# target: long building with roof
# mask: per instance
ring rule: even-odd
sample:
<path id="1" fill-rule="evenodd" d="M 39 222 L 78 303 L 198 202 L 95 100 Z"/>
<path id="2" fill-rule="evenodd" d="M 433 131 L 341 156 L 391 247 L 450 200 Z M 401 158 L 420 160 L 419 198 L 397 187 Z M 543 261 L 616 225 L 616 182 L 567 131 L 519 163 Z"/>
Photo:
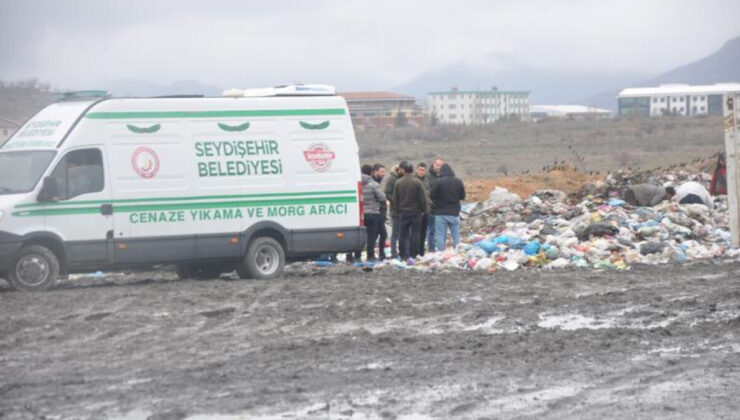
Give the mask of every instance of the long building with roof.
<path id="1" fill-rule="evenodd" d="M 400 125 L 419 127 L 423 124 L 424 118 L 421 107 L 416 104 L 416 97 L 389 92 L 375 91 L 377 92 L 350 92 L 338 93 L 338 95 L 344 97 L 347 103 L 355 129 L 385 129 L 394 128 Z"/>
<path id="2" fill-rule="evenodd" d="M 667 115 L 695 116 L 700 115 L 721 115 L 723 111 L 722 104 L 723 96 L 730 92 L 740 92 L 740 83 L 719 83 L 711 85 L 665 84 L 655 87 L 629 88 L 622 90 L 618 96 L 619 116 L 650 116 L 655 117 Z"/>
<path id="3" fill-rule="evenodd" d="M 595 119 L 608 119 L 611 115 L 611 110 L 603 109 L 581 105 L 532 105 L 530 115 L 532 120 L 535 121 L 545 118 L 566 119 L 572 120 Z"/>
<path id="4" fill-rule="evenodd" d="M 511 91 L 499 90 L 495 87 L 490 90 L 460 91 L 453 87 L 450 91 L 428 92 L 428 105 L 431 118 L 442 124 L 488 124 L 506 118 L 514 118 L 524 121 L 528 121 L 530 117 L 530 105 L 529 92 L 521 90 Z"/>

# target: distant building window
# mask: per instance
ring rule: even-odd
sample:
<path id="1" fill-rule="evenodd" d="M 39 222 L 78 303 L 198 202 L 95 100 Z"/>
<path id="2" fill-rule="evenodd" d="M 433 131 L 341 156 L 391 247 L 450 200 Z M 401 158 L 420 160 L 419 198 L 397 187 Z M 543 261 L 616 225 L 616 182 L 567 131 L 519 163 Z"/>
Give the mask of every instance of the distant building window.
<path id="1" fill-rule="evenodd" d="M 701 101 L 705 101 L 706 99 L 706 97 L 705 96 L 701 96 Z"/>
<path id="2" fill-rule="evenodd" d="M 449 117 L 451 119 L 455 119 L 457 118 L 456 114 L 450 114 Z"/>
<path id="3" fill-rule="evenodd" d="M 673 103 L 677 102 L 677 98 L 675 97 L 673 97 L 672 100 L 672 102 L 675 102 Z"/>
<path id="4" fill-rule="evenodd" d="M 701 106 L 700 109 L 701 112 L 704 112 L 705 111 L 705 107 L 703 106 Z"/>
<path id="5" fill-rule="evenodd" d="M 665 101 L 665 97 L 661 97 L 660 100 L 661 103 L 664 103 Z"/>
<path id="6" fill-rule="evenodd" d="M 652 101 L 653 103 L 657 103 L 658 102 L 658 98 L 653 98 Z"/>
<path id="7" fill-rule="evenodd" d="M 454 104 L 450 104 L 448 107 L 448 109 L 456 109 L 456 105 Z"/>
<path id="8" fill-rule="evenodd" d="M 680 107 L 679 112 L 683 113 L 684 111 L 684 107 Z"/>

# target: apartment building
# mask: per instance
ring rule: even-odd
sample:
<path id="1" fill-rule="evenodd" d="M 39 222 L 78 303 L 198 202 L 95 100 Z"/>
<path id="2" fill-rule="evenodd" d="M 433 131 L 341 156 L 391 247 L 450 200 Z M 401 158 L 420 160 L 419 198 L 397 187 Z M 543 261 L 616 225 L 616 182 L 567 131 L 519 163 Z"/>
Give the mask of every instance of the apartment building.
<path id="1" fill-rule="evenodd" d="M 700 115 L 722 115 L 722 97 L 729 92 L 740 92 L 740 83 L 720 83 L 711 85 L 665 84 L 655 87 L 628 88 L 621 91 L 618 97 L 619 116 L 646 116 L 657 117 L 667 115 L 695 116 Z"/>
<path id="2" fill-rule="evenodd" d="M 430 92 L 428 96 L 428 102 L 430 117 L 440 124 L 488 124 L 506 118 L 513 118 L 528 121 L 530 117 L 530 100 L 528 91 L 502 91 L 495 88 L 485 91 L 460 91 L 454 87 L 450 91 Z"/>
<path id="3" fill-rule="evenodd" d="M 395 128 L 400 124 L 410 126 L 418 127 L 423 124 L 424 118 L 421 107 L 417 105 L 415 97 L 388 92 L 346 92 L 337 94 L 346 100 L 355 129 L 361 130 L 382 128 L 386 129 Z"/>

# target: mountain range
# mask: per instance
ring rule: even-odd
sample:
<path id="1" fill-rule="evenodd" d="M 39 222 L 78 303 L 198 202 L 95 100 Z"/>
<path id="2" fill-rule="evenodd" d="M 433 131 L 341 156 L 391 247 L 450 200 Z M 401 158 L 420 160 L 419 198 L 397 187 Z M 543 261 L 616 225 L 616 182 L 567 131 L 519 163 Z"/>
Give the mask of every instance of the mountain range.
<path id="1" fill-rule="evenodd" d="M 423 101 L 429 91 L 445 91 L 453 87 L 463 90 L 487 90 L 495 86 L 501 90 L 526 90 L 530 92 L 531 104 L 579 104 L 614 110 L 616 106 L 616 97 L 621 90 L 627 87 L 653 86 L 668 83 L 707 84 L 726 82 L 740 82 L 740 36 L 727 41 L 716 53 L 656 76 L 647 74 L 624 72 L 602 72 L 552 71 L 521 63 L 511 56 L 492 52 L 478 61 L 460 61 L 445 67 L 423 73 L 400 85 L 393 87 L 393 91 L 414 96 Z"/>

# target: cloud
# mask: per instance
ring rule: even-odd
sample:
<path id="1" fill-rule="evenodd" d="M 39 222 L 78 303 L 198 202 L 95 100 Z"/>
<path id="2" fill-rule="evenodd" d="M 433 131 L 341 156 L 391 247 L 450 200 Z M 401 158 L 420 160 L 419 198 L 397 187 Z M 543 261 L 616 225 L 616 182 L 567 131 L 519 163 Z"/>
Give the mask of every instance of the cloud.
<path id="1" fill-rule="evenodd" d="M 0 79 L 38 77 L 63 87 L 91 87 L 109 80 L 136 79 L 164 83 L 190 78 L 221 86 L 250 86 L 297 82 L 325 82 L 349 89 L 380 88 L 397 84 L 425 71 L 464 59 L 484 62 L 495 56 L 541 68 L 594 70 L 607 72 L 632 71 L 657 73 L 714 52 L 728 38 L 739 35 L 736 16 L 740 15 L 740 3 L 733 0 L 718 0 L 708 7 L 705 1 L 653 0 L 636 5 L 617 0 L 529 1 L 512 2 L 475 0 L 455 3 L 447 1 L 297 1 L 162 0 L 156 1 L 30 0 L 0 2 Z"/>

